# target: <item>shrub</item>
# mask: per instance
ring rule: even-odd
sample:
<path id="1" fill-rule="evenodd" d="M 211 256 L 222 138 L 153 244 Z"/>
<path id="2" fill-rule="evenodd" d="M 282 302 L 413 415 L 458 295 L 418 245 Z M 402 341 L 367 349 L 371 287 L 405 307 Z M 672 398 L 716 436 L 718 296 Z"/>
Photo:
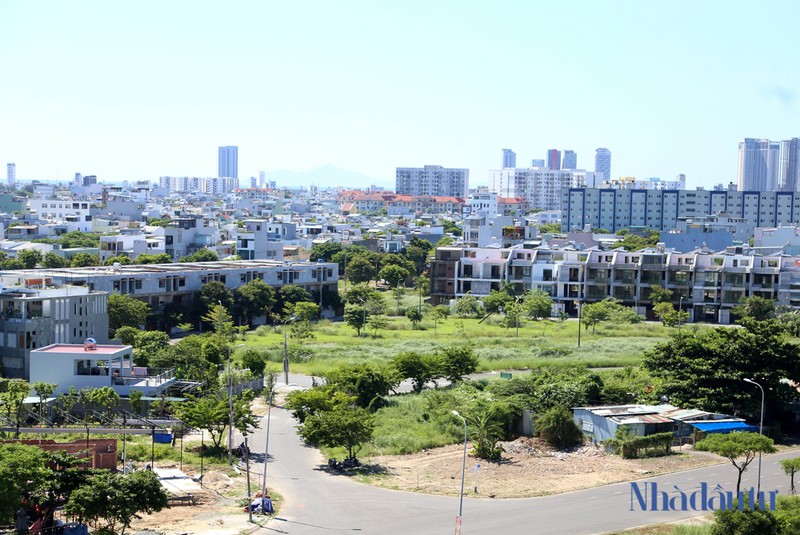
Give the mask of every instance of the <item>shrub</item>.
<path id="1" fill-rule="evenodd" d="M 536 425 L 539 435 L 542 439 L 552 446 L 558 449 L 565 449 L 582 443 L 583 439 L 583 435 L 581 431 L 574 422 L 571 412 L 566 408 L 557 406 L 550 409 L 546 412 L 537 420 Z"/>

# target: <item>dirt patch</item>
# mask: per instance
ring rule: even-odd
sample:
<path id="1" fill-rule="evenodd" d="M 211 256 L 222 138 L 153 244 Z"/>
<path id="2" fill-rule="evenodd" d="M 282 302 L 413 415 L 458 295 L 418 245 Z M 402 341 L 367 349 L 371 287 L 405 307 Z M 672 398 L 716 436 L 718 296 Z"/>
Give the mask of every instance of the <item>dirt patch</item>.
<path id="1" fill-rule="evenodd" d="M 465 493 L 475 494 L 477 464 L 477 495 L 495 498 L 514 498 L 539 496 L 576 490 L 720 463 L 720 458 L 696 453 L 678 452 L 668 457 L 633 460 L 624 460 L 618 456 L 605 453 L 601 448 L 587 446 L 564 452 L 554 451 L 537 439 L 522 437 L 514 441 L 501 443 L 505 451 L 501 461 L 496 462 L 467 458 Z M 452 445 L 411 455 L 375 457 L 371 461 L 382 474 L 361 476 L 363 481 L 385 488 L 445 495 L 458 495 L 460 491 L 463 446 Z"/>
<path id="2" fill-rule="evenodd" d="M 257 526 L 248 522 L 248 514 L 244 512 L 242 500 L 246 495 L 246 482 L 244 477 L 231 478 L 220 472 L 211 471 L 205 473 L 203 489 L 194 493 L 195 505 L 175 505 L 157 513 L 145 515 L 139 520 L 134 521 L 131 532 L 144 531 L 162 533 L 166 535 L 205 533 L 212 533 L 216 535 L 236 535 L 253 530 Z M 253 520 L 263 525 L 269 517 L 254 515 Z M 280 506 L 276 500 L 275 505 Z"/>

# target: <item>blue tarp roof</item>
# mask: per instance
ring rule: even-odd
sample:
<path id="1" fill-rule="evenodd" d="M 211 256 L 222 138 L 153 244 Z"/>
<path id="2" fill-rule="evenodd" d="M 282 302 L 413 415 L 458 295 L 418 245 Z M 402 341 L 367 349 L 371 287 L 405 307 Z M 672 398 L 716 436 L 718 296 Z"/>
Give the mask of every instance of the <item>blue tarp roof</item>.
<path id="1" fill-rule="evenodd" d="M 708 433 L 729 433 L 735 431 L 742 431 L 757 432 L 759 427 L 749 425 L 745 422 L 741 421 L 727 422 L 719 422 L 710 421 L 706 422 L 694 422 L 689 424 L 699 430 Z"/>

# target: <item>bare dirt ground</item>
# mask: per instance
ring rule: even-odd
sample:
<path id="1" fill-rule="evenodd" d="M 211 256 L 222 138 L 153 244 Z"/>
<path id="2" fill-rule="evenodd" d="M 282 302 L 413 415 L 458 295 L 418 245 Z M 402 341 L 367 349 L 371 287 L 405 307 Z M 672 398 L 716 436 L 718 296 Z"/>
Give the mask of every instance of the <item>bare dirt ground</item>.
<path id="1" fill-rule="evenodd" d="M 555 452 L 537 439 L 522 437 L 514 441 L 501 443 L 506 452 L 498 463 L 468 457 L 465 491 L 474 494 L 477 464 L 477 495 L 492 498 L 514 498 L 539 496 L 571 491 L 704 466 L 722 462 L 719 457 L 698 453 L 680 453 L 667 457 L 633 460 L 625 460 L 615 455 L 606 454 L 601 448 L 586 446 L 567 452 Z M 464 446 L 452 445 L 411 455 L 375 457 L 371 462 L 378 466 L 378 475 L 368 475 L 361 478 L 364 482 L 387 488 L 432 494 L 459 495 Z"/>

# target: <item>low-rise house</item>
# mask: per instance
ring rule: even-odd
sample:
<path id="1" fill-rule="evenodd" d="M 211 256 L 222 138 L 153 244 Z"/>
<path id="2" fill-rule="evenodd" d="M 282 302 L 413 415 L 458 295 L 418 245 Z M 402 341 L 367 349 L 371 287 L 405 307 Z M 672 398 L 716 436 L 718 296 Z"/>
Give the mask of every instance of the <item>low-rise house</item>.
<path id="1" fill-rule="evenodd" d="M 120 396 L 127 397 L 132 390 L 139 390 L 146 396 L 157 396 L 177 381 L 173 370 L 152 370 L 146 367 L 134 366 L 131 345 L 101 345 L 88 341 L 83 344 L 54 344 L 30 351 L 30 383 L 43 382 L 57 385 L 54 395 L 68 393 L 71 389 L 112 387 Z"/>

